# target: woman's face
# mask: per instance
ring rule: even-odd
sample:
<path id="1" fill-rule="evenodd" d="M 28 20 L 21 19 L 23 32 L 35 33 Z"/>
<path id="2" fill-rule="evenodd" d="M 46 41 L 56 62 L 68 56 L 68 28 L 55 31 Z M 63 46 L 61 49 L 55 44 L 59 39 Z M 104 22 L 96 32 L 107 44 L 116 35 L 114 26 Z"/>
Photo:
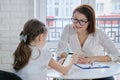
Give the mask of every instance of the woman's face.
<path id="1" fill-rule="evenodd" d="M 87 17 L 83 14 L 78 12 L 75 12 L 71 20 L 72 20 L 74 28 L 77 32 L 79 32 L 86 31 L 89 24 Z"/>

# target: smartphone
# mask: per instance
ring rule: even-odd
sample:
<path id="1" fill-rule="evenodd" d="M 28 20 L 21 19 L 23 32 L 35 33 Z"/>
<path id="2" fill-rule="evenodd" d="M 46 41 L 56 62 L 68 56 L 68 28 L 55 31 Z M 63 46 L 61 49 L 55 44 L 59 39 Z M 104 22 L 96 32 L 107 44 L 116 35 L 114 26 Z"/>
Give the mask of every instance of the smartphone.
<path id="1" fill-rule="evenodd" d="M 63 66 L 67 66 L 65 65 L 69 64 L 70 60 L 71 62 L 71 58 L 73 54 L 74 53 L 68 53 L 68 54 L 63 64 Z"/>

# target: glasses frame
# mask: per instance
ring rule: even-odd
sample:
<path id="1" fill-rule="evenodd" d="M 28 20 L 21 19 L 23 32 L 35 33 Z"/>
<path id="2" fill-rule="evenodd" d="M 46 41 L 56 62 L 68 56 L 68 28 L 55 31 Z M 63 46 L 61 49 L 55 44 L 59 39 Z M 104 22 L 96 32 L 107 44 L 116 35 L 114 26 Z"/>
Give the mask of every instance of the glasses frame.
<path id="1" fill-rule="evenodd" d="M 71 21 L 76 24 L 78 23 L 82 26 L 84 26 L 88 21 L 89 20 L 86 21 L 82 19 L 78 20 L 79 19 L 73 17 L 72 16 Z"/>

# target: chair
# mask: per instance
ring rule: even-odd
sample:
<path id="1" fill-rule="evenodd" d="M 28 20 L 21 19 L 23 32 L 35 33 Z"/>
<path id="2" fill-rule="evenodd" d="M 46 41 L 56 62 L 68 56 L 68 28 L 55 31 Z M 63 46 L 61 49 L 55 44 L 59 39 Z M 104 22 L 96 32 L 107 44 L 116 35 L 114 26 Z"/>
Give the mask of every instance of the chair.
<path id="1" fill-rule="evenodd" d="M 5 71 L 0 70 L 0 80 L 22 80 L 20 77 L 13 73 Z"/>

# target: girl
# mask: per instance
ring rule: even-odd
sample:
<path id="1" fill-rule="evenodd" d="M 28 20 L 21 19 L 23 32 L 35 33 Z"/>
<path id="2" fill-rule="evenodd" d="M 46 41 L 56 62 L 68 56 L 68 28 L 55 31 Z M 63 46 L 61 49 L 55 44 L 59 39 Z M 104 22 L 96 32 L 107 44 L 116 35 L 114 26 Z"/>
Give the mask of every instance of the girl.
<path id="1" fill-rule="evenodd" d="M 68 73 L 69 70 L 72 66 L 78 59 L 78 56 L 75 54 L 73 55 L 71 60 L 69 64 L 68 65 L 64 67 L 59 64 L 56 62 L 55 61 L 51 56 L 50 51 L 43 48 L 45 44 L 46 41 L 47 29 L 43 23 L 38 20 L 34 19 L 30 19 L 32 20 L 27 21 L 24 26 L 23 30 L 20 34 L 20 40 L 21 40 L 17 48 L 14 53 L 14 62 L 13 67 L 19 76 L 24 80 L 46 80 L 47 78 L 47 73 L 48 65 L 52 68 L 60 72 L 64 75 Z"/>

